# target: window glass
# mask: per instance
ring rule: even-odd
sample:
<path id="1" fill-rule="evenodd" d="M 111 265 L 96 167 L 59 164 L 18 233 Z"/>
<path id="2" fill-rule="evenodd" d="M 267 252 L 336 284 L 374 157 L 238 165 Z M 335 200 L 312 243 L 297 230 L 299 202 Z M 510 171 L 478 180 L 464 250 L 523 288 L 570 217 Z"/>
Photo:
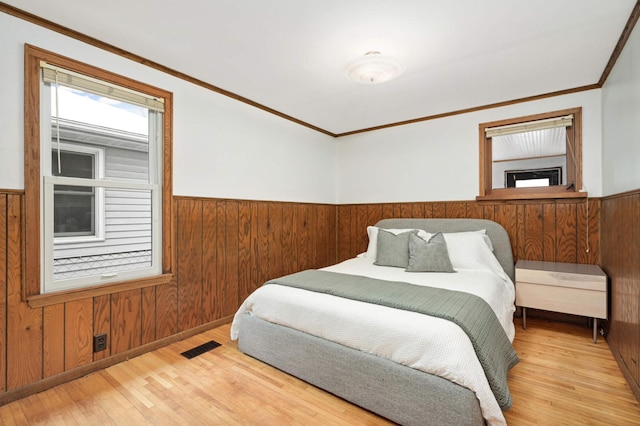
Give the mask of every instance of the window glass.
<path id="1" fill-rule="evenodd" d="M 54 233 L 55 237 L 70 236 L 80 236 L 95 235 L 95 188 L 66 185 L 54 185 Z M 60 150 L 52 152 L 52 175 L 57 176 L 63 176 L 93 179 L 95 170 L 95 155 L 87 153 L 78 153 Z M 60 165 L 65 164 L 64 171 Z"/>
<path id="2" fill-rule="evenodd" d="M 566 166 L 567 162 L 566 149 L 566 130 L 563 126 L 558 128 L 546 129 L 523 132 L 501 136 L 492 137 L 492 157 L 493 189 L 513 187 L 519 185 L 509 185 L 509 179 L 505 180 L 506 173 L 513 170 L 534 172 L 538 170 L 550 168 L 559 168 L 565 180 L 554 184 L 566 185 Z M 527 186 L 550 186 L 540 181 L 541 185 L 534 185 L 530 181 Z"/>
<path id="3" fill-rule="evenodd" d="M 59 152 L 55 151 L 52 154 L 52 174 L 55 176 L 80 177 L 79 178 L 93 179 L 95 176 L 94 172 L 95 170 L 94 164 L 95 160 L 94 155 L 86 153 L 72 152 L 61 150 Z M 64 169 L 61 167 L 64 163 Z"/>
<path id="4" fill-rule="evenodd" d="M 152 213 L 151 191 L 143 190 L 105 189 L 105 197 L 107 201 L 106 228 L 104 240 L 96 243 L 79 242 L 73 243 L 60 242 L 54 245 L 53 268 L 53 280 L 58 283 L 70 282 L 83 278 L 121 276 L 126 273 L 152 268 L 153 264 L 152 223 L 151 217 Z"/>
<path id="5" fill-rule="evenodd" d="M 520 187 L 554 186 L 560 184 L 562 180 L 562 170 L 559 166 L 554 168 L 538 169 L 512 170 L 505 171 L 506 186 L 507 188 Z"/>
<path id="6" fill-rule="evenodd" d="M 94 192 L 91 188 L 81 187 L 54 185 L 54 232 L 56 237 L 65 236 L 74 236 L 95 235 L 95 201 Z"/>

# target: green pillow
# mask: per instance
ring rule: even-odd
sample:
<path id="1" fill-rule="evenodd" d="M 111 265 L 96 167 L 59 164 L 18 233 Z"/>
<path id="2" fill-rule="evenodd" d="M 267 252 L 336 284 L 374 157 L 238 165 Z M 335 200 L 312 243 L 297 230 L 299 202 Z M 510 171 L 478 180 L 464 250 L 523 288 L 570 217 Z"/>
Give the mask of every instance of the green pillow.
<path id="1" fill-rule="evenodd" d="M 412 235 L 417 236 L 417 230 L 401 233 L 396 235 L 383 229 L 378 229 L 377 250 L 375 265 L 384 266 L 389 266 L 407 268 L 409 261 L 409 236 Z"/>
<path id="2" fill-rule="evenodd" d="M 431 237 L 428 242 L 414 234 L 408 236 L 409 258 L 408 265 L 406 269 L 407 272 L 456 272 L 453 268 L 449 256 L 446 242 L 442 233 L 438 232 Z"/>

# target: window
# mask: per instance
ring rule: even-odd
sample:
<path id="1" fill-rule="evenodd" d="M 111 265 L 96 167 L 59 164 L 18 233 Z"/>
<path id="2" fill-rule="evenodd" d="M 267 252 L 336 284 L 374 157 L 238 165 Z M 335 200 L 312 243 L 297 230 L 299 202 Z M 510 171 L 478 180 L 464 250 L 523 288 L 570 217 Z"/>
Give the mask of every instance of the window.
<path id="1" fill-rule="evenodd" d="M 104 192 L 102 188 L 84 187 L 79 187 L 68 185 L 54 185 L 54 191 L 53 206 L 48 207 L 53 209 L 53 234 L 55 244 L 83 240 L 74 237 L 80 237 L 96 239 L 103 238 L 104 232 Z M 99 179 L 103 177 L 104 164 L 103 159 L 104 153 L 102 149 L 69 144 L 60 144 L 60 150 L 53 149 L 51 153 L 51 171 L 53 176 L 62 176 L 89 179 Z M 61 164 L 65 165 L 64 170 Z"/>
<path id="2" fill-rule="evenodd" d="M 78 294 L 79 289 L 108 292 L 124 285 L 128 288 L 164 283 L 170 281 L 171 263 L 170 243 L 171 229 L 171 163 L 170 110 L 171 93 L 32 47 L 26 46 L 25 144 L 26 258 L 25 297 L 31 302 L 47 304 L 45 294 Z"/>
<path id="3" fill-rule="evenodd" d="M 480 194 L 477 199 L 506 199 L 586 197 L 586 193 L 580 191 L 582 187 L 581 132 L 581 107 L 536 115 L 480 124 Z"/>

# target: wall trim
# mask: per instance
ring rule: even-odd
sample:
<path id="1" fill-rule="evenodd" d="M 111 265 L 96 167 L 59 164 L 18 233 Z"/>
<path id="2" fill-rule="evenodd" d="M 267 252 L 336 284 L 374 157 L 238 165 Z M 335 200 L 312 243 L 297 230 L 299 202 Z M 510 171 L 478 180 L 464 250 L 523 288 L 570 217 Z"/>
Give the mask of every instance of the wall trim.
<path id="1" fill-rule="evenodd" d="M 576 204 L 585 202 L 585 200 L 603 200 L 603 197 L 587 196 L 586 195 L 578 198 L 574 197 L 566 198 L 549 197 L 533 198 L 498 199 L 481 199 L 447 200 L 403 201 L 379 201 L 352 203 L 331 204 L 336 207 L 351 206 L 376 205 L 393 205 L 397 204 L 410 205 L 426 204 L 431 203 L 435 204 L 458 203 L 476 203 L 480 205 L 518 204 L 533 204 L 548 203 L 563 204 L 574 203 Z"/>
<path id="2" fill-rule="evenodd" d="M 209 196 L 197 196 L 173 195 L 174 202 L 176 200 L 195 200 L 193 199 L 202 200 L 229 201 L 234 202 L 248 202 L 271 203 L 294 204 L 301 204 L 323 206 L 338 206 L 334 203 L 318 202 L 296 201 L 266 200 L 254 199 L 244 199 L 228 198 Z"/>
<path id="3" fill-rule="evenodd" d="M 638 0 L 635 5 L 618 41 L 604 70 L 597 84 L 600 88 L 604 85 L 607 79 L 629 38 L 640 16 L 640 0 Z"/>
<path id="4" fill-rule="evenodd" d="M 4 189 L 0 188 L 0 194 L 7 194 L 24 195 L 25 193 L 24 189 L 20 190 L 16 189 Z"/>
<path id="5" fill-rule="evenodd" d="M 542 99 L 593 90 L 601 88 L 600 84 L 591 84 L 573 88 L 520 98 L 473 107 L 433 115 L 409 120 L 403 121 L 342 133 L 335 135 L 336 138 L 383 129 L 411 124 L 464 114 L 522 103 L 534 101 Z"/>
<path id="6" fill-rule="evenodd" d="M 640 188 L 638 189 L 632 190 L 606 196 L 600 198 L 604 201 L 606 201 L 618 198 L 622 198 L 631 196 L 638 195 L 640 194 Z"/>

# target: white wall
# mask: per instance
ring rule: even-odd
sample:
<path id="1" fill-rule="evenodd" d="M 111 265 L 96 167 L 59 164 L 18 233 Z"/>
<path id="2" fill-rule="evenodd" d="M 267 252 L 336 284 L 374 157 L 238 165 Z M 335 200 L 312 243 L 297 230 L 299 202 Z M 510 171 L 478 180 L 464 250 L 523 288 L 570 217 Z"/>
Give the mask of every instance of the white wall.
<path id="1" fill-rule="evenodd" d="M 2 61 L 2 76 L 0 83 L 0 189 L 24 189 L 23 125 L 24 105 L 24 42 L 163 88 L 174 93 L 174 194 L 179 195 L 243 199 L 335 203 L 334 165 L 336 140 L 325 135 L 139 64 L 5 14 L 0 13 L 0 57 Z"/>
<path id="2" fill-rule="evenodd" d="M 612 195 L 640 188 L 640 31 L 637 24 L 602 89 L 603 154 L 602 158 L 603 178 L 603 195 Z"/>
<path id="3" fill-rule="evenodd" d="M 640 79 L 633 75 L 632 58 L 627 46 L 612 76 L 606 86 L 605 111 L 601 107 L 601 90 L 595 90 L 449 117 L 335 139 L 208 90 L 5 14 L 0 14 L 0 55 L 3 59 L 0 105 L 0 189 L 23 189 L 23 44 L 29 43 L 174 92 L 174 195 L 327 203 L 356 203 L 410 201 L 473 200 L 478 194 L 479 166 L 478 123 L 583 106 L 583 163 L 585 187 L 591 196 L 603 196 L 603 169 L 601 138 L 601 119 L 619 110 L 626 114 L 639 113 L 638 96 L 621 102 L 618 92 L 639 91 Z M 610 174 L 633 175 L 633 179 L 622 179 L 628 189 L 639 188 L 640 172 L 635 165 L 640 149 L 631 136 L 638 135 L 637 120 L 629 119 L 623 125 L 606 128 L 607 148 L 604 161 L 606 193 L 620 192 L 623 187 Z M 637 52 L 637 34 L 631 42 Z M 614 134 L 624 130 L 624 138 Z M 618 162 L 624 162 L 619 171 Z"/>
<path id="4" fill-rule="evenodd" d="M 356 203 L 427 201 L 472 200 L 479 194 L 479 134 L 478 125 L 482 123 L 582 106 L 583 110 L 583 163 L 584 185 L 590 196 L 602 196 L 601 141 L 601 93 L 598 89 L 568 95 L 454 116 L 339 138 L 337 152 L 337 202 L 341 204 Z"/>

